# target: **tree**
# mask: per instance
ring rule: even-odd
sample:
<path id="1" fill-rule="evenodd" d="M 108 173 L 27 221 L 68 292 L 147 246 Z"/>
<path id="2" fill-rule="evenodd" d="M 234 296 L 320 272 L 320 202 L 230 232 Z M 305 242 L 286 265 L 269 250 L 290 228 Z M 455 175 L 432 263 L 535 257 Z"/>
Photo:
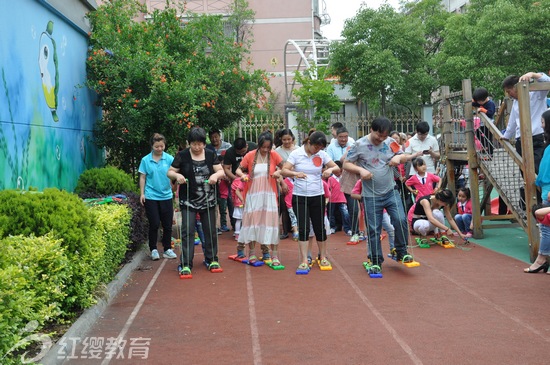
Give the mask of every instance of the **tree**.
<path id="1" fill-rule="evenodd" d="M 398 13 L 388 5 L 383 5 L 377 10 L 362 7 L 354 18 L 346 20 L 342 34 L 346 39 L 341 42 L 336 42 L 331 45 L 331 52 L 330 61 L 333 74 L 340 77 L 341 82 L 351 86 L 352 94 L 363 101 L 375 102 L 379 101 L 381 114 L 385 114 L 387 101 L 409 106 L 418 104 L 421 100 L 429 100 L 429 87 L 424 87 L 430 80 L 423 66 L 425 41 L 422 23 L 417 18 L 409 17 L 402 13 Z"/>
<path id="2" fill-rule="evenodd" d="M 332 83 L 324 79 L 326 68 L 320 68 L 312 67 L 301 73 L 296 71 L 295 78 L 296 83 L 302 86 L 292 92 L 297 97 L 299 113 L 297 117 L 299 130 L 306 133 L 312 128 L 328 133 L 331 117 L 331 113 L 339 110 L 341 106 L 341 102 L 334 92 L 334 87 Z"/>
<path id="3" fill-rule="evenodd" d="M 190 14 L 188 20 L 183 23 L 175 8 L 167 6 L 165 10 L 156 10 L 147 21 L 141 22 L 133 20 L 146 9 L 136 0 L 111 0 L 89 15 L 91 27 L 87 85 L 98 93 L 104 117 L 97 125 L 96 135 L 99 145 L 107 148 L 109 162 L 135 174 L 136 165 L 141 157 L 150 151 L 149 138 L 155 131 L 163 134 L 173 143 L 182 143 L 188 129 L 194 125 L 199 125 L 207 130 L 213 128 L 222 128 L 251 113 L 266 98 L 264 94 L 270 90 L 267 76 L 261 71 L 249 71 L 250 60 L 246 61 L 247 47 L 242 43 L 236 41 L 235 34 L 229 35 L 224 34 L 224 23 L 222 17 Z"/>
<path id="4" fill-rule="evenodd" d="M 501 82 L 507 76 L 513 74 L 520 75 L 529 71 L 547 71 L 550 57 L 550 49 L 545 46 L 550 38 L 550 28 L 543 26 L 550 17 L 550 1 L 510 0 L 472 0 L 465 14 L 456 15 L 449 19 L 444 32 L 444 40 L 441 51 L 437 56 L 437 68 L 441 84 L 448 85 L 455 89 L 461 88 L 461 79 L 470 78 L 474 87 L 484 86 L 496 97 L 503 96 Z"/>

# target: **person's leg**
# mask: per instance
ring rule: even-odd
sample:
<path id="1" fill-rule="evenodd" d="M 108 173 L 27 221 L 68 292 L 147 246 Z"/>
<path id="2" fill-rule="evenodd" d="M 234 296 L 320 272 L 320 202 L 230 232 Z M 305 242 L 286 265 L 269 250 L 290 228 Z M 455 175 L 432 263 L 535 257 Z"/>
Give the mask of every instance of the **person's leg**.
<path id="1" fill-rule="evenodd" d="M 413 225 L 413 231 L 421 236 L 421 238 L 425 238 L 431 231 L 433 231 L 434 226 L 426 219 L 419 219 L 415 221 Z"/>
<path id="2" fill-rule="evenodd" d="M 395 248 L 395 230 L 392 224 L 391 223 L 391 219 L 388 213 L 387 212 L 383 214 L 383 218 L 382 225 L 383 229 L 387 232 L 389 241 L 390 251 Z"/>
<path id="3" fill-rule="evenodd" d="M 315 235 L 318 244 L 320 257 L 322 259 L 326 259 L 327 253 L 327 241 L 326 243 L 327 236 L 325 226 L 325 200 L 323 195 L 319 196 L 308 198 L 308 203 L 311 221 Z"/>
<path id="4" fill-rule="evenodd" d="M 214 261 L 218 262 L 218 237 L 216 231 L 216 207 L 212 207 L 207 209 L 200 212 L 200 217 L 205 238 L 204 252 L 205 262 L 209 264 Z"/>
<path id="5" fill-rule="evenodd" d="M 160 225 L 160 210 L 159 206 L 158 201 L 152 200 L 145 200 L 144 206 L 146 214 L 149 224 L 149 229 L 148 233 L 149 245 L 151 252 L 157 249 L 158 233 L 158 229 Z"/>
<path id="6" fill-rule="evenodd" d="M 394 245 L 397 254 L 397 258 L 400 259 L 407 254 L 408 238 L 409 236 L 407 218 L 405 214 L 399 194 L 397 190 L 394 189 L 388 193 L 384 198 L 383 203 L 390 218 L 390 222 L 394 229 L 395 237 Z"/>
<path id="7" fill-rule="evenodd" d="M 189 267 L 191 270 L 193 266 L 194 250 L 194 239 L 196 215 L 195 211 L 185 206 L 180 206 L 182 217 L 182 231 L 181 254 L 181 263 L 182 267 Z"/>
<path id="8" fill-rule="evenodd" d="M 231 194 L 228 194 L 228 196 L 226 200 L 227 208 L 229 214 L 231 226 L 232 227 L 234 228 L 235 224 L 235 218 L 233 218 L 233 215 L 234 207 L 232 199 Z"/>
<path id="9" fill-rule="evenodd" d="M 224 232 L 226 227 L 227 229 L 227 199 L 219 197 L 218 199 L 218 203 L 220 218 L 220 227 Z"/>
<path id="10" fill-rule="evenodd" d="M 550 227 L 542 224 L 539 225 L 540 233 L 540 242 L 538 254 L 537 258 L 529 268 L 524 269 L 524 272 L 530 273 L 531 272 L 548 271 L 548 261 L 550 253 Z"/>
<path id="11" fill-rule="evenodd" d="M 336 223 L 335 212 L 336 204 L 334 203 L 330 203 L 328 204 L 329 220 L 331 231 L 332 233 L 336 232 L 336 227 L 337 229 Z"/>
<path id="12" fill-rule="evenodd" d="M 462 217 L 464 226 L 465 226 L 465 233 L 472 232 L 472 229 L 470 229 L 471 224 L 472 220 L 472 215 L 470 214 L 463 214 Z"/>
<path id="13" fill-rule="evenodd" d="M 350 222 L 352 234 L 358 234 L 359 232 L 359 228 L 358 228 L 360 217 L 360 211 L 359 204 L 358 200 L 352 198 L 350 194 L 344 194 L 346 198 L 348 210 L 349 216 L 350 214 Z"/>
<path id="14" fill-rule="evenodd" d="M 173 206 L 172 199 L 167 199 L 169 200 L 159 201 L 160 215 L 160 220 L 162 224 L 163 230 L 162 242 L 164 251 L 165 252 L 171 249 L 172 228 L 174 211 Z"/>
<path id="15" fill-rule="evenodd" d="M 466 225 L 462 214 L 456 214 L 454 218 L 457 225 L 460 231 L 460 232 L 465 233 L 468 231 L 467 227 L 469 227 L 469 223 L 466 227 Z"/>
<path id="16" fill-rule="evenodd" d="M 300 264 L 304 264 L 307 265 L 308 242 L 309 230 L 309 213 L 308 208 L 306 205 L 306 197 L 298 196 L 294 195 L 292 199 L 293 209 L 295 213 L 297 218 L 299 238 L 298 237 L 299 259 Z"/>
<path id="17" fill-rule="evenodd" d="M 349 232 L 353 233 L 351 229 L 351 221 L 348 209 L 346 203 L 338 203 L 339 209 L 342 217 L 343 229 L 346 234 L 351 233 Z"/>
<path id="18" fill-rule="evenodd" d="M 362 201 L 364 205 L 366 220 L 366 227 L 368 238 L 368 246 L 369 250 L 368 254 L 373 265 L 381 266 L 384 260 L 380 239 L 382 223 L 382 213 L 384 208 L 383 203 L 384 199 L 376 197 L 363 197 Z"/>

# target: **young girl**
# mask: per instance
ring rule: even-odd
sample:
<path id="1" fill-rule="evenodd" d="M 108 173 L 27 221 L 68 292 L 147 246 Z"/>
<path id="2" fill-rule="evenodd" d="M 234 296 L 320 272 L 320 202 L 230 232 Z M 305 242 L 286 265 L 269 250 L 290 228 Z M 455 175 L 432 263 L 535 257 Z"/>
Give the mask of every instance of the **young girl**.
<path id="1" fill-rule="evenodd" d="M 292 206 L 292 197 L 294 186 L 292 179 L 288 177 L 284 179 L 284 184 L 287 186 L 288 190 L 284 197 L 284 201 L 291 223 L 292 237 L 294 241 L 298 241 L 298 234 L 297 219 Z"/>
<path id="2" fill-rule="evenodd" d="M 231 185 L 231 194 L 233 205 L 234 203 L 233 216 L 232 216 L 235 220 L 235 240 L 239 241 L 239 236 L 242 223 L 243 209 L 245 200 L 244 191 L 244 184 L 241 178 L 237 176 L 233 181 Z M 241 247 L 240 250 L 243 251 L 243 258 L 244 256 L 244 247 Z M 236 249 L 239 251 L 239 247 Z"/>
<path id="3" fill-rule="evenodd" d="M 421 197 L 433 194 L 440 190 L 441 180 L 437 175 L 427 172 L 427 166 L 425 162 L 422 157 L 417 157 L 412 159 L 412 164 L 416 174 L 411 176 L 405 183 L 407 188 L 415 197 L 416 203 Z M 434 190 L 434 183 L 437 184 Z"/>
<path id="4" fill-rule="evenodd" d="M 472 204 L 470 199 L 471 197 L 469 188 L 460 188 L 457 195 L 458 205 L 457 203 L 458 212 L 455 216 L 455 220 L 460 231 L 467 237 L 472 237 L 471 222 L 472 224 Z"/>

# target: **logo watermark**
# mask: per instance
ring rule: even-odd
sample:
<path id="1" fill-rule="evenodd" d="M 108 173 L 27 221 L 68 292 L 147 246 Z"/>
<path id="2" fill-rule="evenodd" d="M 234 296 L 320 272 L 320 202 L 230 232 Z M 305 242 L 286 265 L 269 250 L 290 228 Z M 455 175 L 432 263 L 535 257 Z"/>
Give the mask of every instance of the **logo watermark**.
<path id="1" fill-rule="evenodd" d="M 151 338 L 139 337 L 133 337 L 128 339 L 117 337 L 67 337 L 63 336 L 58 342 L 59 349 L 56 354 L 58 359 L 127 359 L 132 360 L 141 359 L 143 360 L 148 359 L 149 350 L 151 342 Z M 40 351 L 31 358 L 27 358 L 33 356 L 27 351 L 20 355 L 20 361 L 24 364 L 33 364 L 38 362 L 46 356 L 48 352 L 53 346 L 53 342 L 49 335 L 40 333 L 28 335 L 19 341 L 5 354 L 0 358 L 0 362 L 10 354 L 26 350 L 32 344 L 32 352 Z M 40 324 L 36 321 L 31 321 L 21 330 L 21 334 L 35 331 Z"/>

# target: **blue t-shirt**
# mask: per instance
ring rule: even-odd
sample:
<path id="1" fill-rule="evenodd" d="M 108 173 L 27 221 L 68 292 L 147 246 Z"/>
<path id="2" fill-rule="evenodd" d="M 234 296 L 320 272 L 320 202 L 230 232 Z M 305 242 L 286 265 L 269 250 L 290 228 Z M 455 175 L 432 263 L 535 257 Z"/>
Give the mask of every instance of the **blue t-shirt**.
<path id="1" fill-rule="evenodd" d="M 160 160 L 156 162 L 153 158 L 153 154 L 152 152 L 142 158 L 139 168 L 139 173 L 144 174 L 146 179 L 144 195 L 147 200 L 159 200 L 157 201 L 172 199 L 173 195 L 170 179 L 167 177 L 167 173 L 174 159 L 172 156 L 164 152 Z"/>

